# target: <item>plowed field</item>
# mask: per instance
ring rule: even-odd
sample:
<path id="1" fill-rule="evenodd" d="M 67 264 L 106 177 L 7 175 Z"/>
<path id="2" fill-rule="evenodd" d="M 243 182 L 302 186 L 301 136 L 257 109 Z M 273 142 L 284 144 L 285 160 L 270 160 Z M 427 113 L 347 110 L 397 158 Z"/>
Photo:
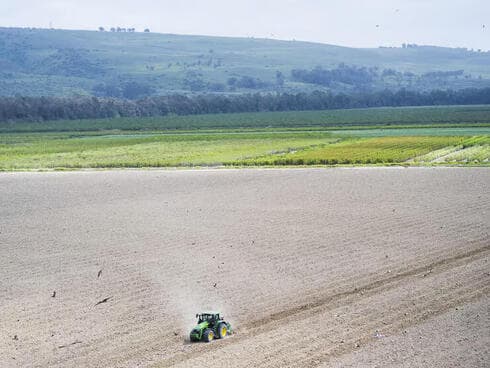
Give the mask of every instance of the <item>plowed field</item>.
<path id="1" fill-rule="evenodd" d="M 191 367 L 357 367 L 398 367 L 431 366 L 486 367 L 490 357 L 490 170 L 483 168 L 386 168 L 338 169 L 135 171 L 48 173 L 0 173 L 0 367 Z M 186 341 L 196 313 L 204 309 L 220 309 L 237 331 L 225 340 L 192 344 Z"/>

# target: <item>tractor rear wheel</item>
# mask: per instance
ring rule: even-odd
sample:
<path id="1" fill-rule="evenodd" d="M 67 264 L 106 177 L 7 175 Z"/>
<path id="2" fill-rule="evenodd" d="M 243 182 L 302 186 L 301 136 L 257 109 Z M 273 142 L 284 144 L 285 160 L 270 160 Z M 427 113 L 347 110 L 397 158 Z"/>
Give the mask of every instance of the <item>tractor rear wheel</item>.
<path id="1" fill-rule="evenodd" d="M 219 323 L 217 327 L 217 337 L 220 339 L 224 338 L 227 334 L 228 333 L 228 329 L 226 323 L 222 323 L 224 322 L 220 323 Z"/>
<path id="2" fill-rule="evenodd" d="M 203 338 L 205 342 L 211 342 L 214 338 L 215 337 L 214 332 L 213 330 L 208 328 L 208 329 L 205 330 L 203 334 Z"/>

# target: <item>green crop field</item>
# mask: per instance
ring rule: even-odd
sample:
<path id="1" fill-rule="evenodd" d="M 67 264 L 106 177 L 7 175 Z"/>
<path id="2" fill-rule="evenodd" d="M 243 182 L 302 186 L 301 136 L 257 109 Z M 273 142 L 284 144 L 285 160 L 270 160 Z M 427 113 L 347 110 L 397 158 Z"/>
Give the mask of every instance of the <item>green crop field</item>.
<path id="1" fill-rule="evenodd" d="M 95 168 L 140 168 L 163 167 L 321 165 L 469 165 L 490 166 L 490 107 L 486 106 L 468 107 L 406 108 L 362 109 L 352 110 L 187 116 L 144 119 L 124 119 L 2 124 L 0 130 L 0 170 L 39 170 Z"/>
<path id="2" fill-rule="evenodd" d="M 352 139 L 346 139 L 338 143 L 318 146 L 292 152 L 281 155 L 268 155 L 255 159 L 247 160 L 245 164 L 256 165 L 325 165 L 348 164 L 382 164 L 418 162 L 434 162 L 440 155 L 430 160 L 417 159 L 419 156 L 426 155 L 433 151 L 445 149 L 451 147 L 469 150 L 472 149 L 471 158 L 467 155 L 453 156 L 447 161 L 440 161 L 446 163 L 451 162 L 456 163 L 463 162 L 465 159 L 474 163 L 487 163 L 489 158 L 488 152 L 489 138 L 482 137 L 474 138 L 431 136 L 403 136 L 401 137 L 387 137 Z"/>
<path id="3" fill-rule="evenodd" d="M 107 130 L 139 131 L 144 130 L 240 129 L 245 128 L 299 128 L 303 130 L 307 128 L 318 129 L 328 128 L 351 129 L 358 127 L 365 129 L 382 126 L 392 128 L 402 126 L 413 128 L 418 126 L 426 128 L 432 125 L 450 127 L 490 127 L 490 105 L 474 105 L 470 106 L 407 107 L 397 108 L 376 108 L 337 110 L 245 113 L 154 117 L 148 118 L 129 118 L 97 119 L 37 122 L 0 122 L 0 133 L 17 132 L 85 132 Z"/>
<path id="4" fill-rule="evenodd" d="M 190 166 L 209 165 L 220 165 L 226 162 L 236 162 L 276 152 L 286 152 L 293 149 L 300 149 L 314 145 L 331 143 L 337 140 L 327 133 L 317 133 L 299 132 L 280 134 L 269 133 L 255 134 L 214 134 L 204 133 L 172 135 L 132 136 L 127 137 L 121 136 L 71 137 L 67 135 L 60 135 L 36 137 L 36 135 L 14 135 L 2 138 L 0 145 L 0 168 L 5 170 L 22 169 L 67 168 L 148 167 Z"/>

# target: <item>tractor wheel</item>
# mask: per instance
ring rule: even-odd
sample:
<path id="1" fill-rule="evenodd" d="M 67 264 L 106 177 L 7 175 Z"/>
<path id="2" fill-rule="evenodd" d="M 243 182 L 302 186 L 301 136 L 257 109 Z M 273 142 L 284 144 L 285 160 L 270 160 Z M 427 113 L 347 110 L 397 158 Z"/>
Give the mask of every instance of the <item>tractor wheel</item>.
<path id="1" fill-rule="evenodd" d="M 217 337 L 220 339 L 224 338 L 227 334 L 228 333 L 228 329 L 226 323 L 222 323 L 224 322 L 220 323 L 219 323 L 217 327 Z"/>
<path id="2" fill-rule="evenodd" d="M 190 336 L 190 340 L 191 342 L 195 342 L 199 340 L 198 339 L 197 340 L 191 332 Z"/>
<path id="3" fill-rule="evenodd" d="M 214 338 L 215 336 L 213 330 L 208 328 L 208 329 L 205 330 L 203 334 L 203 338 L 205 342 L 211 342 Z"/>

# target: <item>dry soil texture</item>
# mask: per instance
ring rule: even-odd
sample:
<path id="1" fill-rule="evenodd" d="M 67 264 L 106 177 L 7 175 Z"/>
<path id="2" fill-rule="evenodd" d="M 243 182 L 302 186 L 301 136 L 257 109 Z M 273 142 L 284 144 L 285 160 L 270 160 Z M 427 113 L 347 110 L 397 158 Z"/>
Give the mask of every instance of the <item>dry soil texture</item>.
<path id="1" fill-rule="evenodd" d="M 6 173 L 0 175 L 0 367 L 115 367 L 157 366 L 242 367 L 335 367 L 376 366 L 487 367 L 490 360 L 490 170 L 463 168 L 383 168 L 359 169 L 133 171 L 53 173 Z M 196 313 L 203 309 L 220 309 L 236 328 L 235 335 L 219 342 L 190 344 L 186 339 Z"/>

